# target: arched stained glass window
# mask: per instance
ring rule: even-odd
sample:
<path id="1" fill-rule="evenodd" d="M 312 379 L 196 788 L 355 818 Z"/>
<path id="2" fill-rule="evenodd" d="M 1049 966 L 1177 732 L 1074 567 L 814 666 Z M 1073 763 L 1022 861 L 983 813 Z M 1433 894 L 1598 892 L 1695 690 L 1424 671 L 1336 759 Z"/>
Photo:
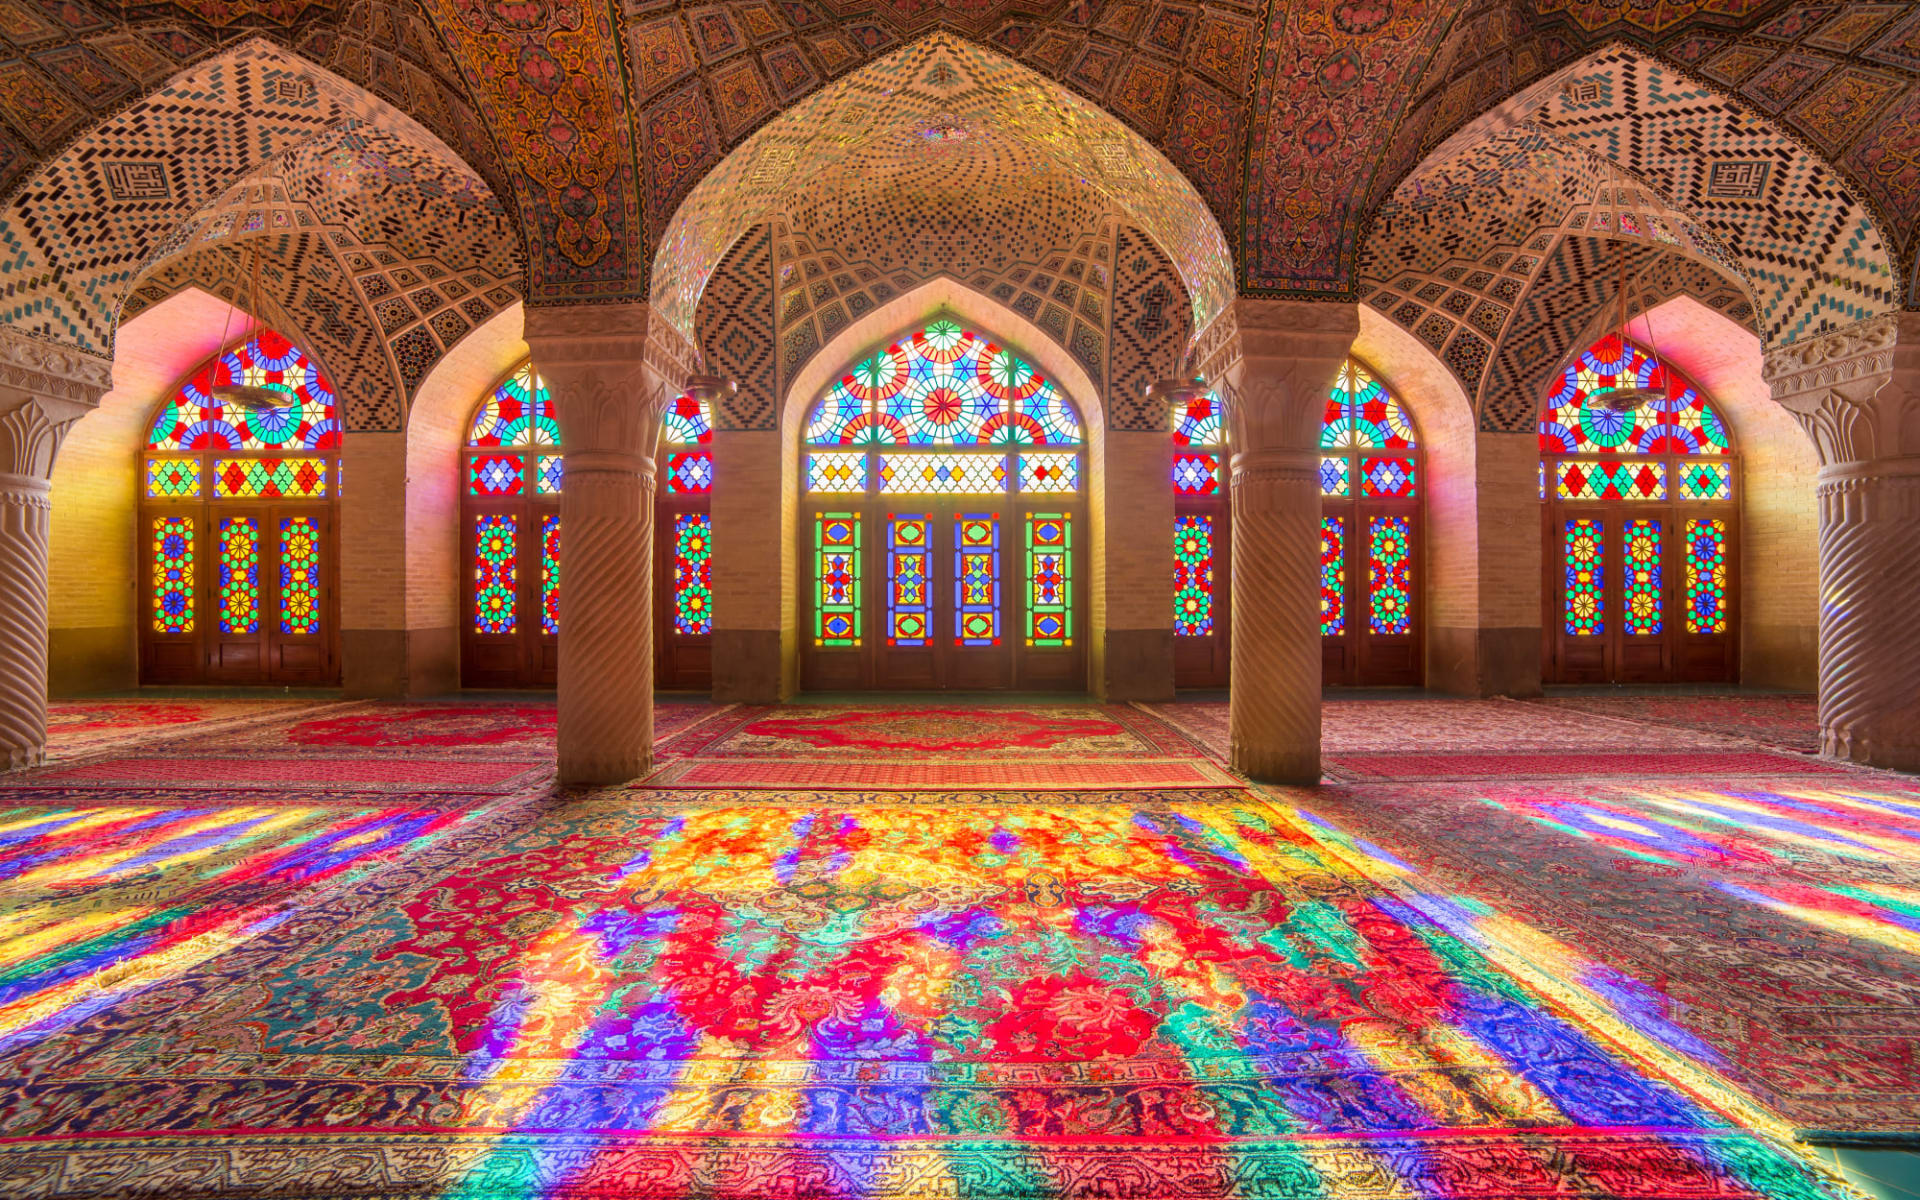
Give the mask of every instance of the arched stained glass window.
<path id="1" fill-rule="evenodd" d="M 308 355 L 276 330 L 260 330 L 204 362 L 156 406 L 147 440 L 140 520 L 150 562 L 141 643 L 142 682 L 325 683 L 337 679 L 336 524 L 341 428 L 333 387 Z M 256 409 L 221 401 L 215 389 L 237 385 L 282 393 L 285 403 Z"/>
<path id="2" fill-rule="evenodd" d="M 1710 400 L 1673 364 L 1658 361 L 1643 347 L 1616 334 L 1601 338 L 1566 367 L 1547 397 L 1539 428 L 1541 497 L 1547 507 L 1547 679 L 1562 682 L 1728 681 L 1737 672 L 1729 568 L 1737 532 L 1737 460 L 1727 424 Z M 1606 397 L 1621 388 L 1652 389 L 1655 397 L 1638 407 L 1616 406 Z"/>
<path id="3" fill-rule="evenodd" d="M 1225 411 L 1217 391 L 1189 393 L 1172 404 L 1171 423 L 1174 446 L 1172 480 L 1175 499 L 1174 548 L 1174 584 L 1175 682 L 1178 687 L 1217 687 L 1226 685 L 1230 655 L 1226 632 L 1226 578 L 1229 509 L 1227 503 Z"/>
<path id="4" fill-rule="evenodd" d="M 1416 587 L 1423 457 L 1410 410 L 1363 364 L 1351 358 L 1340 369 L 1323 410 L 1319 475 L 1323 499 L 1321 559 L 1321 629 L 1323 637 L 1323 678 L 1330 684 L 1418 684 L 1423 678 Z"/>
<path id="5" fill-rule="evenodd" d="M 469 426 L 464 468 L 463 537 L 467 545 L 469 618 L 463 647 L 463 678 L 468 686 L 539 686 L 553 684 L 557 671 L 562 528 L 559 506 L 564 474 L 564 447 L 550 392 L 529 361 L 518 366 L 480 398 Z M 655 551 L 657 683 L 672 687 L 699 687 L 709 678 L 705 651 L 712 622 L 710 496 L 713 484 L 712 421 L 706 406 L 684 394 L 671 401 L 663 417 L 656 526 L 662 537 Z"/>
<path id="6" fill-rule="evenodd" d="M 1078 625 L 1081 435 L 1079 415 L 1055 385 L 1019 355 L 950 319 L 938 319 L 850 365 L 810 410 L 804 433 L 807 494 L 814 503 L 806 519 L 803 555 L 812 565 L 811 640 L 803 665 L 810 686 L 1082 686 Z"/>

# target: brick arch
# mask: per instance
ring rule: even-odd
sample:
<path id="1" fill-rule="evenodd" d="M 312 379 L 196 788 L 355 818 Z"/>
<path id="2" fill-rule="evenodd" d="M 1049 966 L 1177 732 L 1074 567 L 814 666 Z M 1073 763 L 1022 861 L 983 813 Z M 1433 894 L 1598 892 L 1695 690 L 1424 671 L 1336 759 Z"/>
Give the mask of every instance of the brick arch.
<path id="1" fill-rule="evenodd" d="M 18 234 L 21 249 L 6 270 L 10 298 L 0 310 L 0 321 L 24 332 L 101 356 L 109 355 L 123 302 L 143 272 L 184 245 L 185 227 L 243 180 L 308 144 L 359 127 L 383 130 L 425 157 L 473 173 L 444 142 L 387 101 L 264 38 L 253 37 L 176 73 L 136 103 L 95 124 L 20 182 L 0 219 Z M 182 135 L 199 139 L 195 154 L 176 153 Z"/>
<path id="2" fill-rule="evenodd" d="M 994 52 L 941 32 L 881 58 L 802 99 L 749 137 L 695 185 L 664 228 L 651 276 L 652 302 L 677 328 L 691 329 L 699 299 L 722 259 L 746 229 L 780 220 L 818 252 L 861 264 L 881 279 L 903 271 L 912 287 L 918 260 L 939 261 L 970 285 L 997 260 L 1035 260 L 1071 250 L 1104 221 L 1126 220 L 1141 229 L 1171 261 L 1189 296 L 1196 326 L 1214 315 L 1233 294 L 1232 259 L 1219 225 L 1191 184 L 1159 151 L 1103 110 Z"/>

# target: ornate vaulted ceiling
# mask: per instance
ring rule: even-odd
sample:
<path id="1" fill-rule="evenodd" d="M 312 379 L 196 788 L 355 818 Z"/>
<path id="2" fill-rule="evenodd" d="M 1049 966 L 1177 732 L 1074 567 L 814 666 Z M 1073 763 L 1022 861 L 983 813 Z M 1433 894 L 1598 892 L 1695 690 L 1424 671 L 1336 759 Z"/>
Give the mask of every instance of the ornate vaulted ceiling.
<path id="1" fill-rule="evenodd" d="M 1780 140 L 1745 157 L 1752 164 L 1793 147 L 1825 158 L 1832 190 L 1871 218 L 1894 277 L 1877 279 L 1858 245 L 1822 246 L 1816 270 L 1860 285 L 1850 303 L 1833 293 L 1809 306 L 1797 275 L 1756 300 L 1764 335 L 1788 338 L 1879 303 L 1875 288 L 1911 299 L 1920 196 L 1920 12 L 1907 3 L 1796 3 L 1785 0 L 1246 0 L 669 0 L 201 0 L 117 6 L 94 0 L 0 0 L 0 188 L 39 189 L 36 209 L 57 216 L 112 194 L 139 197 L 160 186 L 150 166 L 106 170 L 120 147 L 216 158 L 205 179 L 171 179 L 172 193 L 123 250 L 144 263 L 167 233 L 160 218 L 210 203 L 263 157 L 351 117 L 352 101 L 314 88 L 301 60 L 365 89 L 365 101 L 401 114 L 489 191 L 524 243 L 524 291 L 534 302 L 647 296 L 654 256 L 683 199 L 737 147 L 781 112 L 938 28 L 996 50 L 1130 128 L 1184 175 L 1223 229 L 1242 292 L 1350 298 L 1379 285 L 1361 266 L 1370 231 L 1402 220 L 1402 183 L 1468 121 L 1617 41 L 1668 71 L 1666 90 L 1697 89 L 1695 128 L 1752 122 Z M 21 281 L 69 272 L 68 265 L 40 262 L 10 216 L 1 275 L 15 320 L 31 316 L 46 334 L 99 346 L 109 336 L 118 269 L 36 290 Z M 150 113 L 132 142 L 100 141 L 100 130 L 178 73 L 229 60 L 246 36 L 300 55 L 287 68 L 206 69 L 172 99 L 194 113 L 176 135 Z M 1684 184 L 1662 173 L 1686 149 L 1624 117 L 1606 135 L 1668 202 Z M 1741 237 L 1706 221 L 1710 235 L 1731 247 L 1777 213 L 1746 212 Z"/>

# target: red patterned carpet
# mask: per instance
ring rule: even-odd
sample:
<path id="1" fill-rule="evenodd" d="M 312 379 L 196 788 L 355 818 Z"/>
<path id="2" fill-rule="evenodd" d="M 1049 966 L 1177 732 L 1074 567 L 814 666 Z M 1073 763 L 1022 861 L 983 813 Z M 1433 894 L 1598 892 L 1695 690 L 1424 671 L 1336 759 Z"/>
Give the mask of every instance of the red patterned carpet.
<path id="1" fill-rule="evenodd" d="M 1817 699 L 1814 695 L 1731 694 L 1670 696 L 1658 695 L 1553 697 L 1536 702 L 1544 706 L 1690 730 L 1719 733 L 1805 753 L 1817 753 L 1819 746 Z"/>
<path id="2" fill-rule="evenodd" d="M 8 1196 L 609 1197 L 805 1200 L 1224 1200 L 1841 1199 L 1847 1193 L 1789 1138 L 1794 1127 L 1881 1133 L 1913 1128 L 1920 976 L 1920 795 L 1867 772 L 1742 778 L 1409 780 L 1263 794 L 1230 776 L 1183 732 L 1142 709 L 1078 705 L 728 709 L 699 704 L 663 715 L 662 772 L 643 786 L 564 794 L 552 790 L 548 707 L 467 703 L 337 707 L 234 728 L 231 737 L 140 744 L 0 780 L 0 1192 Z M 1411 702 L 1369 708 L 1380 755 L 1410 762 L 1419 730 L 1472 729 L 1440 757 L 1489 756 L 1523 713 L 1548 714 L 1519 759 L 1553 766 L 1621 747 L 1581 740 L 1591 717 L 1538 706 Z M 1746 758 L 1819 766 L 1738 740 L 1649 727 L 1634 752 L 1701 763 Z M 1368 754 L 1356 718 L 1340 753 Z M 920 770 L 911 788 L 873 782 Z"/>

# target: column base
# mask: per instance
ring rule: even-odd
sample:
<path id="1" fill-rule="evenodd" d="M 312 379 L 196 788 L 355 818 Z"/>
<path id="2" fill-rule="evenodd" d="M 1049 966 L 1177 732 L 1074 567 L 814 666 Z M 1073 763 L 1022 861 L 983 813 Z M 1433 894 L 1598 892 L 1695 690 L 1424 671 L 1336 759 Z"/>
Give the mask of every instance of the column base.
<path id="1" fill-rule="evenodd" d="M 571 787 L 598 787 L 615 786 L 636 780 L 648 774 L 653 768 L 651 754 L 634 756 L 598 756 L 587 758 L 564 756 L 559 760 L 559 781 L 561 785 Z"/>
<path id="2" fill-rule="evenodd" d="M 1303 786 L 1315 786 L 1321 782 L 1321 764 L 1317 745 L 1309 750 L 1255 747 L 1235 742 L 1230 746 L 1230 766 L 1257 782 Z"/>
<path id="3" fill-rule="evenodd" d="M 0 748 L 0 773 L 23 770 L 43 765 L 45 761 L 45 746 L 35 746 L 33 747 L 20 747 Z"/>
<path id="4" fill-rule="evenodd" d="M 1821 756 L 1864 766 L 1920 774 L 1920 743 L 1888 743 L 1824 728 L 1821 734 Z"/>

